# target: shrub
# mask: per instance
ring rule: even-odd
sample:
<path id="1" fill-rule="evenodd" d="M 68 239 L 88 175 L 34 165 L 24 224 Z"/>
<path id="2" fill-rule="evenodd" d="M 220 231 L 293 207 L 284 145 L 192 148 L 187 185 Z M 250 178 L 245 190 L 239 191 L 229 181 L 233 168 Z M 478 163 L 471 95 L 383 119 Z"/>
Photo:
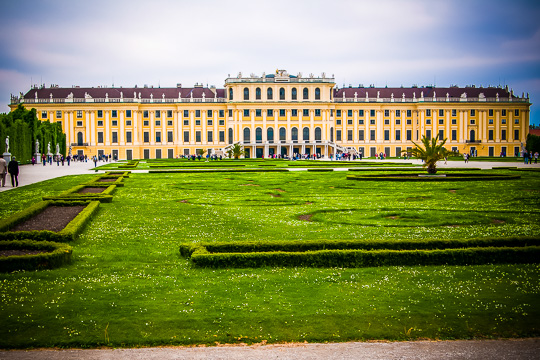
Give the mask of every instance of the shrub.
<path id="1" fill-rule="evenodd" d="M 70 245 L 46 241 L 18 240 L 20 241 L 0 241 L 0 250 L 25 250 L 48 251 L 45 253 L 22 255 L 17 255 L 0 257 L 0 272 L 9 272 L 19 270 L 35 270 L 55 268 L 71 262 L 72 254 L 72 249 Z"/>

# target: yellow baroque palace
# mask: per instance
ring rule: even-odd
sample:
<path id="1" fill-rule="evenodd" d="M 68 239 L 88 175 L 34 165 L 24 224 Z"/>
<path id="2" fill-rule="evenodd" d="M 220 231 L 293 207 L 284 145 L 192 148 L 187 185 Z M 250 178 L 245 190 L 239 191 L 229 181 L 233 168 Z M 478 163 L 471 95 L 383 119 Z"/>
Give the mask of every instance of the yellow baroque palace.
<path id="1" fill-rule="evenodd" d="M 447 138 L 447 148 L 480 156 L 516 155 L 525 143 L 528 132 L 530 104 L 528 95 L 516 96 L 506 87 L 424 87 L 400 88 L 353 87 L 337 88 L 334 76 L 290 75 L 283 69 L 271 74 L 227 77 L 224 89 L 199 85 L 187 89 L 179 84 L 174 88 L 135 87 L 131 88 L 106 87 L 88 88 L 33 87 L 27 93 L 12 97 L 10 106 L 12 110 L 22 103 L 28 108 L 36 108 L 39 120 L 61 123 L 73 153 L 86 155 L 109 154 L 120 159 L 171 158 L 196 153 L 198 149 L 206 149 L 210 153 L 223 153 L 231 144 L 240 143 L 246 151 L 246 157 L 266 157 L 276 154 L 320 154 L 324 157 L 341 152 L 346 152 L 371 156 L 381 152 L 391 157 L 400 155 L 401 151 L 410 147 L 423 136 Z"/>

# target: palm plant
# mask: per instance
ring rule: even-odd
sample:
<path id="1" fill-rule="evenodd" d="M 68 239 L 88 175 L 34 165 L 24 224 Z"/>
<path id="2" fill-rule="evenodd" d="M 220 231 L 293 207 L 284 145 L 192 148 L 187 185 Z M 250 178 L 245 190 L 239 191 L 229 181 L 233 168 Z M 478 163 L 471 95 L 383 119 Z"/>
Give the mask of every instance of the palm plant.
<path id="1" fill-rule="evenodd" d="M 423 136 L 421 140 L 424 147 L 414 142 L 415 147 L 411 149 L 402 151 L 410 154 L 415 157 L 424 161 L 423 167 L 427 169 L 428 174 L 434 174 L 437 172 L 436 165 L 437 161 L 441 160 L 450 155 L 454 155 L 455 153 L 446 149 L 444 145 L 447 139 L 442 140 L 442 142 L 438 144 L 439 136 L 436 137 L 431 139 L 431 140 Z"/>
<path id="2" fill-rule="evenodd" d="M 234 159 L 239 159 L 239 157 L 245 154 L 245 153 L 242 146 L 238 143 L 235 143 L 227 152 L 227 154 L 229 158 L 234 157 Z"/>

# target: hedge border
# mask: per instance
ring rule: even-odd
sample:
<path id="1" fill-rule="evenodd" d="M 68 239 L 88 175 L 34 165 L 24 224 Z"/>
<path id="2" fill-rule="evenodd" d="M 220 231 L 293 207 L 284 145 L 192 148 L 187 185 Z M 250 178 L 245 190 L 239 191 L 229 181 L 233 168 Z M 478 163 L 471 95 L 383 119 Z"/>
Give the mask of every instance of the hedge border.
<path id="1" fill-rule="evenodd" d="M 124 182 L 123 181 L 124 177 L 122 176 L 114 176 L 100 175 L 81 185 L 83 185 L 93 187 L 107 185 L 105 186 L 115 185 L 119 187 L 123 187 L 124 186 Z M 100 179 L 115 179 L 115 181 L 111 182 L 99 182 Z"/>
<path id="2" fill-rule="evenodd" d="M 82 185 L 78 185 L 58 195 L 52 196 L 46 196 L 42 197 L 43 200 L 64 201 L 99 201 L 103 203 L 111 203 L 113 198 L 112 193 L 116 188 L 116 185 L 108 185 L 104 191 L 100 193 L 85 193 L 79 194 L 78 191 L 86 187 L 91 187 L 93 186 Z"/>
<path id="3" fill-rule="evenodd" d="M 5 219 L 0 222 L 0 240 L 14 240 L 29 239 L 41 241 L 45 241 L 68 242 L 76 239 L 86 224 L 97 210 L 100 203 L 99 201 L 55 201 L 47 200 L 35 204 L 28 208 Z M 71 222 L 67 224 L 65 228 L 58 232 L 45 230 L 41 231 L 8 231 L 14 226 L 30 218 L 47 207 L 52 205 L 57 206 L 64 206 L 87 205 Z"/>
<path id="4" fill-rule="evenodd" d="M 497 180 L 513 180 L 520 179 L 522 175 L 509 175 L 477 174 L 443 174 L 447 176 L 441 177 L 437 176 L 433 177 L 424 176 L 410 177 L 416 174 L 399 174 L 395 175 L 346 175 L 346 180 L 371 181 L 397 181 L 401 182 L 406 181 L 422 181 L 426 182 L 441 181 L 451 182 L 454 181 L 474 181 Z M 428 174 L 422 173 L 421 175 L 426 175 Z"/>
<path id="5" fill-rule="evenodd" d="M 265 169 L 259 169 L 253 168 L 255 169 L 207 169 L 209 170 L 204 169 L 182 170 L 150 170 L 147 172 L 151 174 L 166 173 L 208 173 L 229 172 L 239 172 L 243 173 L 256 172 L 289 172 L 290 170 L 285 168 Z"/>
<path id="6" fill-rule="evenodd" d="M 0 272 L 9 272 L 21 270 L 32 271 L 32 270 L 51 269 L 70 263 L 72 259 L 72 247 L 67 244 L 47 241 L 19 240 L 14 241 L 0 241 L 0 250 L 47 250 L 48 253 L 22 255 L 4 256 L 0 258 Z"/>
<path id="7" fill-rule="evenodd" d="M 119 169 L 133 169 L 138 167 L 139 161 L 129 161 L 128 163 L 124 164 L 120 164 L 116 167 Z"/>

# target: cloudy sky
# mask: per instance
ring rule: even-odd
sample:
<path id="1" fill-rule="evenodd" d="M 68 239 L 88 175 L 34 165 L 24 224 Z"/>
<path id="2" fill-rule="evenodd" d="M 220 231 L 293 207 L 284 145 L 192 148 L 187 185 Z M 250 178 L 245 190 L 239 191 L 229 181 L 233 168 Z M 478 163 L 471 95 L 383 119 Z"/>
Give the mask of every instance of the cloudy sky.
<path id="1" fill-rule="evenodd" d="M 531 102 L 531 123 L 540 124 L 540 1 L 456 0 L 437 1 L 409 0 L 331 1 L 307 0 L 170 1 L 164 0 L 128 1 L 19 0 L 1 3 L 0 19 L 0 112 L 7 112 L 11 94 L 29 91 L 31 84 L 57 84 L 61 86 L 141 86 L 145 84 L 166 87 L 181 83 L 188 88 L 197 82 L 222 87 L 228 74 L 260 74 L 285 69 L 292 73 L 335 74 L 337 86 L 362 84 L 375 86 L 450 85 L 508 85 L 517 94 L 530 92 Z"/>

